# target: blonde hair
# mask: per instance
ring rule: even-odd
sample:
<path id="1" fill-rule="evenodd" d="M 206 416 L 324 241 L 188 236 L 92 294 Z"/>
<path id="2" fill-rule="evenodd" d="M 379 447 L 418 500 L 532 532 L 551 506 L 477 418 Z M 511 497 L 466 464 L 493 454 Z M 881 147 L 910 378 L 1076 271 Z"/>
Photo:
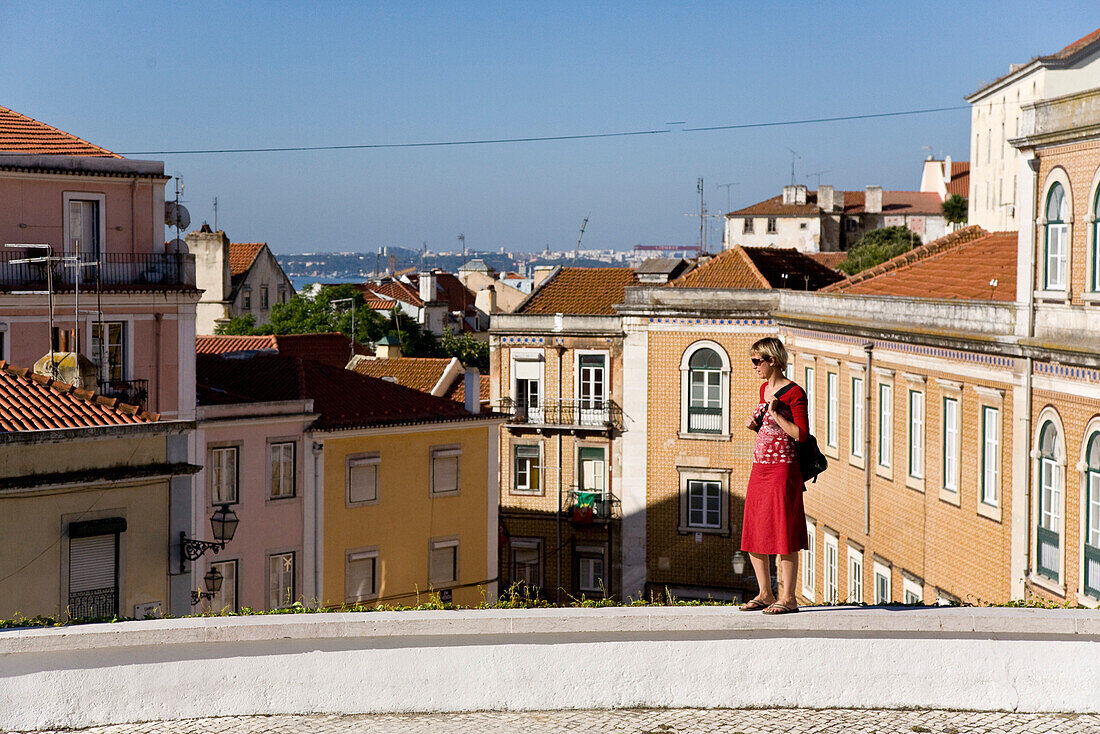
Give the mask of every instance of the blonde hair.
<path id="1" fill-rule="evenodd" d="M 767 357 L 774 366 L 782 372 L 785 372 L 789 359 L 787 351 L 781 341 L 775 337 L 766 337 L 755 342 L 750 349 L 750 353 L 754 353 L 763 357 Z"/>

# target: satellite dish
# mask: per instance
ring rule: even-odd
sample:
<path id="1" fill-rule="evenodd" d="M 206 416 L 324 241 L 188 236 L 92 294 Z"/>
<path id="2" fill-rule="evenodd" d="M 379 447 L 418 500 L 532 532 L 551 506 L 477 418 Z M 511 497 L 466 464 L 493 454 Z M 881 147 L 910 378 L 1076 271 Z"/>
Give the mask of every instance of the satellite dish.
<path id="1" fill-rule="evenodd" d="M 180 238 L 176 238 L 166 243 L 166 253 L 171 254 L 188 254 L 189 251 L 185 241 Z"/>
<path id="2" fill-rule="evenodd" d="M 181 229 L 185 229 L 191 224 L 190 215 L 187 208 L 173 201 L 165 202 L 165 225 Z"/>

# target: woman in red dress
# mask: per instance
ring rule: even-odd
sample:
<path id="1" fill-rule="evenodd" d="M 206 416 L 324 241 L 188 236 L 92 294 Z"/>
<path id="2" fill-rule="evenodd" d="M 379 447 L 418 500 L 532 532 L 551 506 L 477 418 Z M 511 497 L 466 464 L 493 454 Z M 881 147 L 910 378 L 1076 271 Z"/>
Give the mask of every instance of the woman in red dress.
<path id="1" fill-rule="evenodd" d="M 758 596 L 739 607 L 744 611 L 762 610 L 769 615 L 798 612 L 795 590 L 799 551 L 809 547 L 803 503 L 804 484 L 799 469 L 795 444 L 809 435 L 806 394 L 802 388 L 784 376 L 789 357 L 781 341 L 771 336 L 755 342 L 751 351 L 751 361 L 763 383 L 760 387 L 760 403 L 746 422 L 746 427 L 757 432 L 753 463 L 746 494 L 741 541 L 741 549 L 749 554 L 760 589 Z M 779 555 L 781 579 L 778 600 L 771 588 L 770 555 Z"/>

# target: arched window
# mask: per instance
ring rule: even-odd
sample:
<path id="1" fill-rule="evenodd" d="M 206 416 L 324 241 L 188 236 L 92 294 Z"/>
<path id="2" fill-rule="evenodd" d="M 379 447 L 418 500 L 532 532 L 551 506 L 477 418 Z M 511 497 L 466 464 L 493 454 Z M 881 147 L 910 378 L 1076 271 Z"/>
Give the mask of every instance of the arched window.
<path id="1" fill-rule="evenodd" d="M 1100 598 L 1100 431 L 1092 434 L 1088 441 L 1085 459 L 1085 516 L 1084 571 L 1084 591 L 1095 598 Z"/>
<path id="2" fill-rule="evenodd" d="M 1047 421 L 1041 428 L 1039 446 L 1039 523 L 1037 529 L 1037 569 L 1040 574 L 1054 580 L 1059 580 L 1060 554 L 1060 534 L 1063 494 L 1062 459 L 1059 446 L 1058 430 L 1053 421 Z"/>
<path id="3" fill-rule="evenodd" d="M 722 395 L 721 391 L 722 381 L 722 361 L 714 349 L 702 348 L 694 352 L 689 361 L 689 381 L 688 431 L 702 433 L 722 433 Z"/>
<path id="4" fill-rule="evenodd" d="M 1094 197 L 1093 208 L 1094 215 L 1093 222 L 1093 232 L 1091 258 L 1092 266 L 1092 270 L 1090 278 L 1090 290 L 1094 292 L 1100 292 L 1100 186 L 1098 186 Z"/>
<path id="5" fill-rule="evenodd" d="M 683 353 L 680 364 L 681 380 L 681 410 L 680 433 L 727 438 L 730 432 L 729 423 L 730 360 L 726 352 L 717 342 L 702 340 L 690 345 Z"/>
<path id="6" fill-rule="evenodd" d="M 1045 272 L 1044 287 L 1048 290 L 1064 290 L 1067 286 L 1067 267 L 1069 228 L 1069 203 L 1062 185 L 1056 182 L 1050 188 L 1047 198 L 1045 213 Z"/>

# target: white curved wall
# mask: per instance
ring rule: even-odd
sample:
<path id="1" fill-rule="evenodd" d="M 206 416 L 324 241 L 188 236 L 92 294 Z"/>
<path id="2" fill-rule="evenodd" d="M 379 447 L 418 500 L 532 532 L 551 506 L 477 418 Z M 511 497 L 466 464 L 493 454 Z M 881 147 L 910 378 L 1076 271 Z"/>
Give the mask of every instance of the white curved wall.
<path id="1" fill-rule="evenodd" d="M 54 728 L 217 715 L 308 713 L 418 712 L 633 707 L 848 707 L 1100 712 L 1096 686 L 1100 678 L 1100 611 L 945 608 L 808 609 L 796 615 L 769 617 L 718 607 L 682 608 L 593 609 L 332 614 L 162 620 L 0 633 L 0 729 Z"/>

